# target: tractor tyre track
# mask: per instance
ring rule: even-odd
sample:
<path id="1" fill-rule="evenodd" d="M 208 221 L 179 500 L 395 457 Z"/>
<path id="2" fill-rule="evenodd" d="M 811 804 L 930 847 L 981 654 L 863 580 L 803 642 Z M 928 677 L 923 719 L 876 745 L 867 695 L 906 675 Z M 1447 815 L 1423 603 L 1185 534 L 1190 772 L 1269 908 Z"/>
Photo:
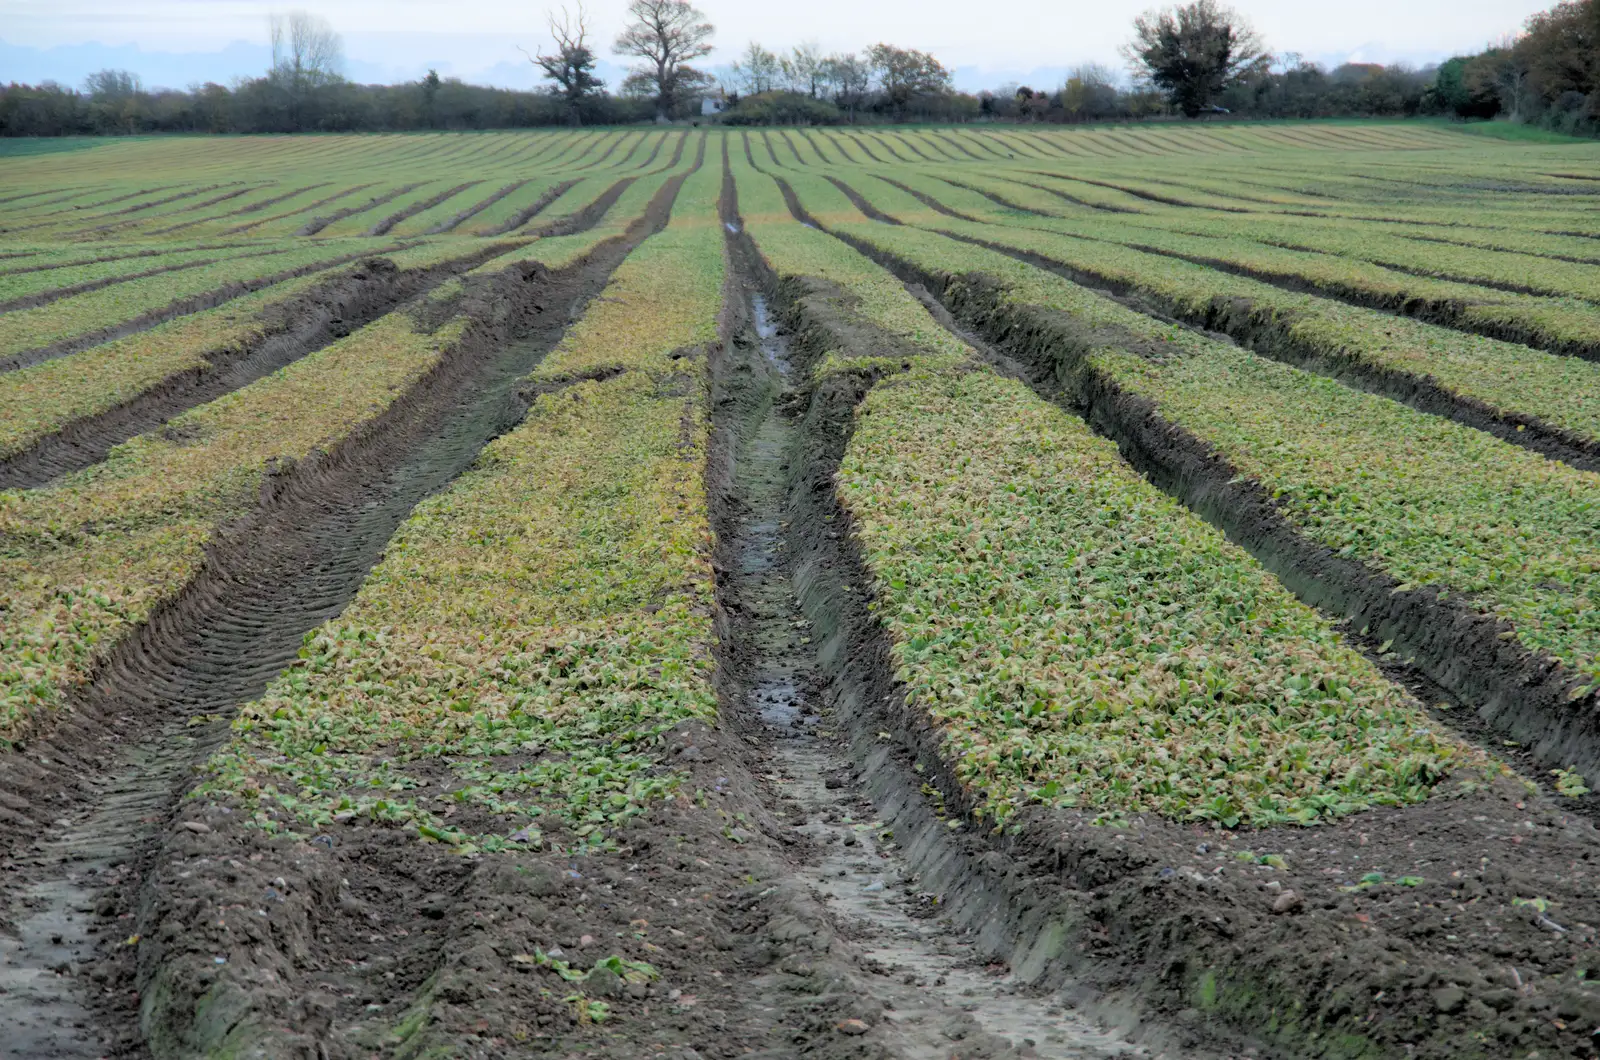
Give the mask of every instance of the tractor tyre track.
<path id="1" fill-rule="evenodd" d="M 555 274 L 530 261 L 471 286 L 461 302 L 474 323 L 434 369 L 397 402 L 328 453 L 278 470 L 263 484 L 261 508 L 217 533 L 199 573 L 183 591 L 117 644 L 50 733 L 0 760 L 0 801 L 13 827 L 0 843 L 12 869 L 6 881 L 9 935 L 0 940 L 0 1023 L 13 1030 L 0 1055 L 19 1057 L 145 1055 L 144 1037 L 166 1055 L 192 1055 L 182 1042 L 208 1034 L 224 1039 L 240 1017 L 205 1005 L 197 1028 L 193 1008 L 217 970 L 208 954 L 197 976 L 184 943 L 206 944 L 177 925 L 207 901 L 183 899 L 184 882 L 152 884 L 183 842 L 205 838 L 193 829 L 170 828 L 194 769 L 227 736 L 230 716 L 294 658 L 304 633 L 342 611 L 411 507 L 469 466 L 484 443 L 518 423 L 527 405 L 516 387 L 635 244 L 665 222 L 680 181 L 671 181 L 626 235 L 605 241 L 573 267 Z M 155 946 L 118 945 L 133 928 Z"/>
<path id="2" fill-rule="evenodd" d="M 374 257 L 304 293 L 262 311 L 266 326 L 260 337 L 243 346 L 212 351 L 202 366 L 170 376 L 120 405 L 71 422 L 0 461 L 0 490 L 37 488 L 55 478 L 102 461 L 113 446 L 159 426 L 172 417 L 245 386 L 320 349 L 375 320 L 423 292 L 520 244 L 503 242 L 432 268 L 400 271 L 386 258 Z"/>

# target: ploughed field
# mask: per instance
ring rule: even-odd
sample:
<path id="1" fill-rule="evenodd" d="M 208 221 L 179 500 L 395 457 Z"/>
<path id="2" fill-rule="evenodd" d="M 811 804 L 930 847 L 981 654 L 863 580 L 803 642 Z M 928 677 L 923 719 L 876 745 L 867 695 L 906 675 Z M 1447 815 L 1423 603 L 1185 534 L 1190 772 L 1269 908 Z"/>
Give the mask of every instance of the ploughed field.
<path id="1" fill-rule="evenodd" d="M 1436 125 L 1354 122 L 1085 128 L 607 129 L 500 133 L 73 141 L 0 151 L 0 1051 L 17 1057 L 1224 1057 L 1599 1057 L 1600 788 L 1600 147 L 1509 144 Z"/>

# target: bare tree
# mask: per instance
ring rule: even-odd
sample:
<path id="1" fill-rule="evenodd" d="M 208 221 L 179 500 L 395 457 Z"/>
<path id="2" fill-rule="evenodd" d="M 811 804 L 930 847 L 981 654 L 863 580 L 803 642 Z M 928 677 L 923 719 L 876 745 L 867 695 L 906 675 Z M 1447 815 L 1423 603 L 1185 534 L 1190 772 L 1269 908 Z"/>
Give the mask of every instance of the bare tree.
<path id="1" fill-rule="evenodd" d="M 1149 12 L 1135 20 L 1135 38 L 1123 51 L 1138 77 L 1166 93 L 1170 101 L 1191 119 L 1211 107 L 1215 98 L 1228 86 L 1266 71 L 1272 60 L 1255 31 L 1234 10 L 1219 5 L 1215 0 L 1198 0 L 1167 10 Z"/>
<path id="2" fill-rule="evenodd" d="M 732 78 L 735 88 L 745 95 L 754 95 L 771 91 L 779 86 L 779 82 L 784 73 L 783 61 L 774 53 L 767 50 L 758 43 L 752 41 L 738 59 L 731 66 Z"/>
<path id="3" fill-rule="evenodd" d="M 872 69 L 868 61 L 852 53 L 828 56 L 821 63 L 821 78 L 832 93 L 836 103 L 847 111 L 851 124 L 855 119 L 856 109 L 864 103 L 871 85 Z"/>
<path id="4" fill-rule="evenodd" d="M 552 52 L 535 56 L 520 48 L 533 64 L 543 71 L 542 77 L 553 82 L 552 91 L 566 101 L 569 111 L 569 122 L 574 125 L 581 125 L 581 110 L 584 102 L 604 88 L 604 82 L 593 74 L 597 59 L 587 42 L 587 13 L 580 2 L 575 17 L 562 7 L 559 19 L 553 14 L 548 14 L 548 24 L 555 46 Z"/>
<path id="5" fill-rule="evenodd" d="M 947 94 L 951 88 L 951 73 L 930 53 L 880 43 L 869 49 L 867 60 L 885 95 L 898 114 L 903 116 L 910 105 L 921 98 Z"/>
<path id="6" fill-rule="evenodd" d="M 790 50 L 791 54 L 782 61 L 786 77 L 792 90 L 805 93 L 815 99 L 820 95 L 824 80 L 824 58 L 816 42 L 804 42 Z"/>
<path id="7" fill-rule="evenodd" d="M 316 87 L 339 79 L 343 62 L 342 40 L 326 19 L 303 11 L 295 11 L 285 14 L 273 14 L 268 17 L 272 51 L 272 75 L 298 89 Z"/>
<path id="8" fill-rule="evenodd" d="M 709 76 L 687 65 L 689 61 L 709 54 L 712 50 L 711 37 L 715 30 L 702 13 L 685 0 L 629 0 L 628 13 L 633 20 L 614 42 L 614 52 L 646 60 L 633 69 L 625 87 L 637 92 L 647 84 L 655 91 L 658 121 L 666 121 L 672 108 L 688 91 L 710 82 Z"/>
<path id="9" fill-rule="evenodd" d="M 1107 117 L 1115 111 L 1118 101 L 1118 93 L 1115 73 L 1107 67 L 1094 63 L 1085 63 L 1072 68 L 1060 94 L 1061 105 L 1071 121 L 1088 120 Z"/>

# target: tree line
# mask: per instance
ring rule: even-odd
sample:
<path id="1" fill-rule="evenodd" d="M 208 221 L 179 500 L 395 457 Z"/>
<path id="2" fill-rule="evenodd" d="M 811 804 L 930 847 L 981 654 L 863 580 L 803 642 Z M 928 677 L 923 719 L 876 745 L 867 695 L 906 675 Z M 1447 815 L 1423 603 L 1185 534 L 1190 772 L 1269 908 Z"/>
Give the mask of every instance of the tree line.
<path id="1" fill-rule="evenodd" d="M 1508 117 L 1574 132 L 1593 132 L 1600 124 L 1600 0 L 1567 0 L 1529 20 L 1522 33 L 1479 52 L 1424 69 L 1349 62 L 1330 70 L 1292 53 L 1275 56 L 1243 17 L 1214 0 L 1199 0 L 1139 16 L 1124 52 L 1132 80 L 1101 64 L 1080 65 L 1056 88 L 1010 85 L 974 94 L 955 91 L 950 70 L 929 53 L 880 42 L 858 53 L 826 53 L 809 43 L 779 53 L 751 41 L 721 78 L 697 64 L 713 50 L 715 28 L 689 0 L 628 0 L 628 25 L 611 43 L 611 52 L 635 61 L 614 93 L 596 73 L 599 58 L 583 6 L 549 16 L 550 47 L 526 55 L 543 89 L 520 91 L 472 85 L 431 72 L 416 82 L 364 86 L 342 77 L 342 42 L 325 20 L 301 12 L 270 18 L 271 66 L 263 76 L 176 90 L 147 90 L 127 71 L 105 70 L 91 76 L 80 90 L 52 84 L 0 86 L 0 135 L 124 134 L 161 132 L 258 133 L 503 128 L 698 119 L 703 98 L 714 97 L 720 122 L 755 124 L 981 120 L 1064 123 L 1223 115 L 1258 118 L 1443 115 L 1467 118 Z"/>

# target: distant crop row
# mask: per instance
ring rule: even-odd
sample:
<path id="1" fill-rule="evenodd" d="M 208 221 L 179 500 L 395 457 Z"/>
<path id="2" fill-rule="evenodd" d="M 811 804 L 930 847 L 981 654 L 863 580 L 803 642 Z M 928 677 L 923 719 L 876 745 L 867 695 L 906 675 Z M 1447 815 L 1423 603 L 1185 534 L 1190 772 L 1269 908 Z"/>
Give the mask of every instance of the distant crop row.
<path id="1" fill-rule="evenodd" d="M 1005 255 L 927 232 L 868 223 L 840 228 L 965 290 L 996 315 L 1035 309 L 1056 313 L 1062 325 L 1040 333 L 1046 352 L 1068 384 L 1094 377 L 1150 401 L 1161 416 L 1197 435 L 1245 477 L 1258 483 L 1300 530 L 1334 551 L 1389 573 L 1404 587 L 1429 587 L 1503 620 L 1529 652 L 1558 660 L 1583 682 L 1600 685 L 1600 499 L 1600 477 L 1504 444 L 1493 437 L 1145 316 Z"/>

